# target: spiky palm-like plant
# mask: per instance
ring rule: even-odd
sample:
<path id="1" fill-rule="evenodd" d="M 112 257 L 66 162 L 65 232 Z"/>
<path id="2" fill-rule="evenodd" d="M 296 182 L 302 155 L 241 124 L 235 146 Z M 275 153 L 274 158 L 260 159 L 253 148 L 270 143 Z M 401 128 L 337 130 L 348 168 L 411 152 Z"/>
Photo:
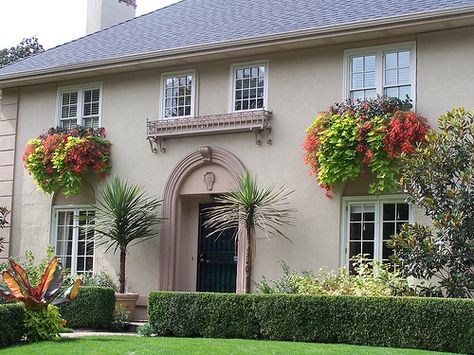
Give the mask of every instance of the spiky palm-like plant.
<path id="1" fill-rule="evenodd" d="M 252 259 L 252 251 L 257 228 L 268 238 L 275 237 L 281 237 L 288 239 L 284 233 L 283 228 L 293 223 L 295 209 L 290 208 L 288 196 L 294 191 L 288 191 L 282 187 L 269 186 L 263 187 L 255 177 L 247 171 L 238 178 L 238 184 L 236 188 L 215 198 L 216 205 L 208 208 L 204 211 L 206 218 L 205 226 L 214 230 L 207 237 L 214 235 L 220 236 L 225 231 L 231 229 L 237 229 L 236 238 L 246 237 L 245 279 L 244 292 L 249 294 L 251 285 Z"/>
<path id="2" fill-rule="evenodd" d="M 96 211 L 96 217 L 94 230 L 99 245 L 106 245 L 106 251 L 113 249 L 113 253 L 120 252 L 120 268 L 119 275 L 120 293 L 125 293 L 125 273 L 126 256 L 128 247 L 147 240 L 156 236 L 158 232 L 154 227 L 160 223 L 161 219 L 158 215 L 157 209 L 161 205 L 161 201 L 146 194 L 143 187 L 138 185 L 130 184 L 118 177 L 114 177 L 105 187 L 100 193 L 100 197 L 93 207 Z"/>

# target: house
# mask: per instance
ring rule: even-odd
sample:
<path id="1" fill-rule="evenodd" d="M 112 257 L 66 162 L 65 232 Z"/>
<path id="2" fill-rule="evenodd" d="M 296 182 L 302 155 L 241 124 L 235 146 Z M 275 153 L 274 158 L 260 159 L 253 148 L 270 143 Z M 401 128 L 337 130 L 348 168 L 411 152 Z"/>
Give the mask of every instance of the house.
<path id="1" fill-rule="evenodd" d="M 148 192 L 163 199 L 163 223 L 160 237 L 130 249 L 127 280 L 130 290 L 140 292 L 142 305 L 151 290 L 238 291 L 244 286 L 243 247 L 203 239 L 201 209 L 212 201 L 212 195 L 228 191 L 245 168 L 256 174 L 263 183 L 280 185 L 296 190 L 290 200 L 298 212 L 295 225 L 287 230 L 291 241 L 258 239 L 253 274 L 273 278 L 280 273 L 279 261 L 284 260 L 294 269 L 346 266 L 350 257 L 362 251 L 382 260 L 387 257 L 386 239 L 405 221 L 424 220 L 424 216 L 406 203 L 403 195 L 367 195 L 368 177 L 336 188 L 328 200 L 302 161 L 304 133 L 316 113 L 345 98 L 360 98 L 383 94 L 412 97 L 416 110 L 435 124 L 437 116 L 455 106 L 473 107 L 474 1 L 470 0 L 259 0 L 184 0 L 159 10 L 112 26 L 0 69 L 0 87 L 3 93 L 0 116 L 0 204 L 12 209 L 11 227 L 2 231 L 8 239 L 4 257 L 21 254 L 28 248 L 39 254 L 51 243 L 73 272 L 117 271 L 118 257 L 94 249 L 85 251 L 82 245 L 89 232 L 81 233 L 73 216 L 81 213 L 95 197 L 87 187 L 78 197 L 66 198 L 58 192 L 52 196 L 38 190 L 22 166 L 21 156 L 27 141 L 52 126 L 72 127 L 77 124 L 105 128 L 112 145 L 113 173 L 145 186 Z M 133 1 L 108 1 L 111 7 L 133 6 Z M 102 181 L 89 181 L 88 185 L 95 192 Z"/>

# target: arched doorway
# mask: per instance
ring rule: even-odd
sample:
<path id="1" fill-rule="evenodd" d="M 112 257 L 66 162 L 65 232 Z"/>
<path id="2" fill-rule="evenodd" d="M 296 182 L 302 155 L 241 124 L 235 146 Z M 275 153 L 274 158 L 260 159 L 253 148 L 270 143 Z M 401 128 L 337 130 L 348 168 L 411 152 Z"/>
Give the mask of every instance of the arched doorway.
<path id="1" fill-rule="evenodd" d="M 163 206 L 163 215 L 165 219 L 162 225 L 160 241 L 160 290 L 170 290 L 193 291 L 198 290 L 198 251 L 200 230 L 202 225 L 200 217 L 200 209 L 212 201 L 212 195 L 226 192 L 235 185 L 237 177 L 243 173 L 245 169 L 243 165 L 237 157 L 224 149 L 205 146 L 189 154 L 176 165 L 169 178 L 165 188 Z M 245 241 L 240 238 L 237 247 L 236 292 L 242 292 L 244 283 L 244 261 Z"/>

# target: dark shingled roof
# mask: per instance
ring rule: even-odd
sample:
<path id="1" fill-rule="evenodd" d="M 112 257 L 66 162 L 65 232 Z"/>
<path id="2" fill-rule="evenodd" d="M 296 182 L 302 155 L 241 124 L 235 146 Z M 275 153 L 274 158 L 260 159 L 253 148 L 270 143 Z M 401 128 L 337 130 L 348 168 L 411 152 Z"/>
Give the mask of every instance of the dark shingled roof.
<path id="1" fill-rule="evenodd" d="M 474 6 L 474 0 L 246 0 L 184 0 L 177 3 L 48 50 L 42 53 L 9 65 L 0 69 L 0 78 L 40 70 L 53 70 L 72 65 L 85 65 L 89 63 L 180 48 L 246 39 L 310 29 L 315 29 L 380 19 Z"/>

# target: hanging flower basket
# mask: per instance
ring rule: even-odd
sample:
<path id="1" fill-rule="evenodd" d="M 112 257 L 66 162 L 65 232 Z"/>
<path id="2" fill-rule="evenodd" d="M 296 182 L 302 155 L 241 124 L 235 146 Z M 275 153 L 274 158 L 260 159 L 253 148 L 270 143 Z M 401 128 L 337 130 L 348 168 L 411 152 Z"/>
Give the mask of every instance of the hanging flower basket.
<path id="1" fill-rule="evenodd" d="M 78 195 L 83 177 L 89 174 L 97 174 L 103 176 L 111 170 L 110 159 L 110 142 L 105 139 L 105 131 L 103 127 L 96 130 L 80 127 L 74 129 L 68 130 L 57 128 L 52 128 L 46 133 L 28 142 L 22 158 L 25 168 L 33 178 L 36 185 L 47 193 L 52 193 L 61 189 L 65 196 Z"/>
<path id="2" fill-rule="evenodd" d="M 314 119 L 313 123 L 306 131 L 306 137 L 304 145 L 305 152 L 305 163 L 311 167 L 310 174 L 314 174 L 320 186 L 326 190 L 329 197 L 332 186 L 357 179 L 366 168 L 373 173 L 377 180 L 369 186 L 369 194 L 399 190 L 398 176 L 399 172 L 399 160 L 402 154 L 410 154 L 414 149 L 416 145 L 422 143 L 429 128 L 425 118 L 411 111 L 411 104 L 409 100 L 402 100 L 380 96 L 374 99 L 360 100 L 349 100 L 343 103 L 334 105 Z"/>

